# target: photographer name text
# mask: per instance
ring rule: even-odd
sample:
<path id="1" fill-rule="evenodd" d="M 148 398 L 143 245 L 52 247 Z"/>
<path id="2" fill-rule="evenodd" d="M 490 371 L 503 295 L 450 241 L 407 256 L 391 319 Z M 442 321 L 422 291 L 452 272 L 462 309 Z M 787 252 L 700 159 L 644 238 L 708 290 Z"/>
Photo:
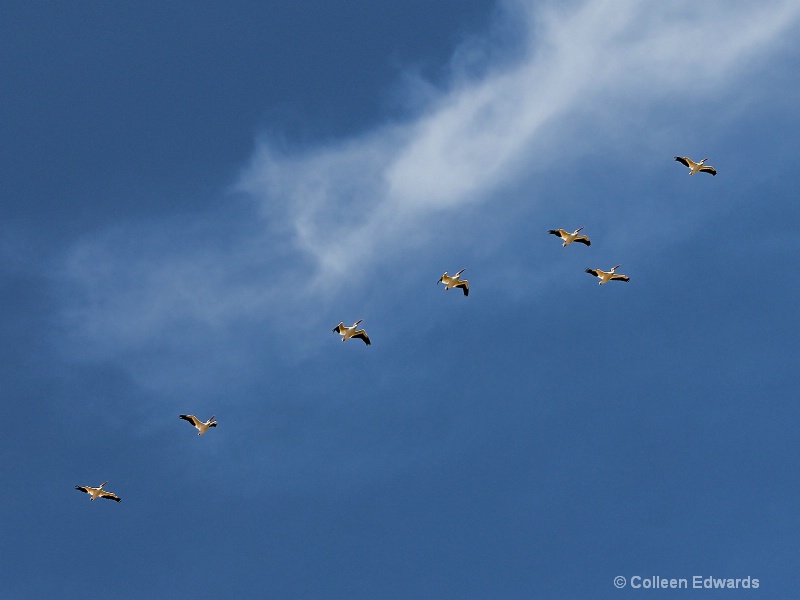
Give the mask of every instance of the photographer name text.
<path id="1" fill-rule="evenodd" d="M 749 576 L 742 578 L 722 578 L 710 576 L 695 575 L 690 578 L 668 578 L 654 575 L 645 577 L 635 575 L 628 578 L 618 576 L 614 578 L 614 586 L 621 589 L 627 586 L 636 589 L 756 589 L 760 587 L 760 580 Z"/>

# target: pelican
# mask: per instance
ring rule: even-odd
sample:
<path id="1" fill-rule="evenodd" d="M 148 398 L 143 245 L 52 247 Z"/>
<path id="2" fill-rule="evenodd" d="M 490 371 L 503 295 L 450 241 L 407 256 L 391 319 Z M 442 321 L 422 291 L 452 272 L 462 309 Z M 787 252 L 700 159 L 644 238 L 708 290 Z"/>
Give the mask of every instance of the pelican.
<path id="1" fill-rule="evenodd" d="M 695 174 L 698 172 L 705 172 L 709 173 L 713 176 L 715 176 L 717 172 L 713 167 L 704 165 L 708 158 L 704 158 L 698 163 L 696 163 L 687 157 L 674 156 L 674 160 L 681 163 L 690 169 L 690 176 Z"/>
<path id="2" fill-rule="evenodd" d="M 217 427 L 217 422 L 213 420 L 216 418 L 212 415 L 209 421 L 203 422 L 198 419 L 193 415 L 179 415 L 179 418 L 187 421 L 191 423 L 198 431 L 198 436 L 200 436 L 207 432 L 211 427 Z"/>
<path id="3" fill-rule="evenodd" d="M 622 265 L 613 266 L 610 271 L 604 271 L 597 269 L 591 269 L 587 268 L 585 272 L 597 277 L 600 279 L 599 285 L 603 285 L 609 281 L 618 280 L 627 282 L 631 279 L 628 276 L 615 273 L 616 269 Z"/>
<path id="4" fill-rule="evenodd" d="M 563 229 L 549 230 L 548 233 L 558 236 L 563 240 L 562 248 L 574 242 L 580 242 L 590 247 L 591 243 L 588 237 L 584 235 L 578 235 L 579 233 L 584 227 L 582 227 L 570 233 Z"/>
<path id="5" fill-rule="evenodd" d="M 469 296 L 469 284 L 468 280 L 461 280 L 460 276 L 464 271 L 466 269 L 462 269 L 452 276 L 449 276 L 447 272 L 445 271 L 441 278 L 437 281 L 437 285 L 442 282 L 445 283 L 445 290 L 448 290 L 452 288 L 462 288 L 465 296 Z"/>
<path id="6" fill-rule="evenodd" d="M 120 503 L 121 499 L 116 494 L 103 490 L 103 488 L 108 482 L 106 481 L 96 488 L 88 486 L 75 486 L 75 489 L 91 495 L 90 501 L 92 501 L 98 497 L 113 500 Z"/>
<path id="7" fill-rule="evenodd" d="M 338 333 L 342 336 L 342 342 L 343 342 L 350 338 L 359 338 L 363 340 L 367 346 L 372 344 L 365 329 L 357 330 L 357 326 L 362 322 L 361 318 L 350 327 L 346 327 L 341 321 L 333 330 L 333 332 Z"/>

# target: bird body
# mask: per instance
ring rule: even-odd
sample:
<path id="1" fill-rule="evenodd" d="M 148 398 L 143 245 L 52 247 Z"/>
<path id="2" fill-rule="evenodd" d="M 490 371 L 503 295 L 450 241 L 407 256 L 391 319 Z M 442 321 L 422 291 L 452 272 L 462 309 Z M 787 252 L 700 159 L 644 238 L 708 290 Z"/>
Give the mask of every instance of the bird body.
<path id="1" fill-rule="evenodd" d="M 703 158 L 700 162 L 696 163 L 687 157 L 674 156 L 674 160 L 681 163 L 690 169 L 690 176 L 700 172 L 710 173 L 712 176 L 716 176 L 716 171 L 713 167 L 705 165 L 705 163 L 709 158 Z"/>
<path id="2" fill-rule="evenodd" d="M 599 285 L 602 285 L 610 281 L 618 280 L 627 282 L 631 279 L 628 276 L 615 273 L 616 269 L 622 265 L 617 265 L 609 271 L 605 271 L 598 269 L 591 269 L 587 268 L 585 272 L 597 277 L 600 278 Z"/>
<path id="3" fill-rule="evenodd" d="M 103 482 L 98 488 L 87 486 L 75 486 L 75 489 L 81 491 L 90 495 L 90 501 L 92 501 L 98 497 L 113 500 L 120 503 L 121 499 L 116 494 L 106 491 L 102 488 L 109 482 Z"/>
<path id="4" fill-rule="evenodd" d="M 451 276 L 445 271 L 441 278 L 436 283 L 445 283 L 445 290 L 448 290 L 452 288 L 461 288 L 465 296 L 469 296 L 469 283 L 467 279 L 461 280 L 460 276 L 464 271 L 466 269 L 462 269 L 455 274 Z"/>
<path id="5" fill-rule="evenodd" d="M 179 418 L 187 421 L 191 423 L 198 431 L 198 437 L 204 434 L 212 427 L 217 427 L 217 421 L 214 421 L 215 416 L 213 416 L 205 422 L 201 421 L 193 415 L 179 415 Z"/>
<path id="6" fill-rule="evenodd" d="M 591 243 L 588 237 L 584 235 L 579 235 L 579 232 L 585 227 L 581 227 L 572 232 L 571 233 L 563 229 L 549 230 L 548 233 L 560 237 L 563 241 L 562 248 L 574 242 L 580 242 L 590 247 Z"/>
<path id="7" fill-rule="evenodd" d="M 333 332 L 338 333 L 342 336 L 342 342 L 343 342 L 351 338 L 358 338 L 365 342 L 366 345 L 372 345 L 365 329 L 358 330 L 357 327 L 363 320 L 359 320 L 349 327 L 344 326 L 343 322 L 340 322 L 333 330 Z"/>

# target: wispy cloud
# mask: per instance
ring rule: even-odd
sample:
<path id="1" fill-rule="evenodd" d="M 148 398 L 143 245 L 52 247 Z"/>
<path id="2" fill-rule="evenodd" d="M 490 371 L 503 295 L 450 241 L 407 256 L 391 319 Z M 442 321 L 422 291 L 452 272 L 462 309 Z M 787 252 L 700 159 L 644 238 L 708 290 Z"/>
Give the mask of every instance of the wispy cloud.
<path id="1" fill-rule="evenodd" d="M 796 21 L 800 9 L 792 2 L 763 5 L 682 2 L 656 7 L 638 2 L 590 2 L 566 12 L 552 7 L 536 11 L 529 3 L 516 2 L 506 5 L 527 31 L 525 57 L 517 64 L 490 71 L 477 81 L 457 79 L 412 122 L 381 127 L 364 135 L 298 156 L 287 157 L 275 152 L 265 139 L 243 179 L 242 188 L 266 205 L 284 202 L 298 250 L 312 256 L 317 276 L 330 283 L 355 267 L 368 268 L 377 249 L 398 251 L 407 245 L 409 233 L 425 228 L 425 217 L 436 211 L 449 211 L 469 203 L 492 202 L 492 192 L 527 169 L 544 170 L 567 156 L 576 139 L 557 136 L 557 127 L 573 133 L 572 122 L 599 118 L 622 119 L 655 103 L 682 99 L 686 108 L 700 96 L 722 89 L 729 80 L 780 41 L 780 34 Z"/>
<path id="2" fill-rule="evenodd" d="M 783 48 L 800 15 L 797 2 L 677 2 L 658 4 L 619 0 L 549 5 L 519 0 L 503 4 L 503 17 L 519 29 L 522 47 L 514 60 L 485 65 L 474 77 L 461 61 L 474 60 L 476 41 L 470 40 L 470 52 L 455 52 L 451 79 L 432 95 L 429 83 L 421 95 L 429 99 L 415 117 L 376 126 L 370 131 L 297 152 L 286 152 L 263 136 L 235 188 L 258 207 L 259 220 L 248 222 L 239 215 L 225 225 L 242 230 L 232 241 L 214 233 L 214 217 L 199 215 L 189 227 L 172 222 L 127 227 L 79 244 L 64 265 L 66 279 L 75 291 L 67 313 L 67 327 L 95 344 L 101 354 L 118 347 L 123 352 L 175 332 L 175 322 L 193 321 L 213 330 L 243 319 L 259 319 L 276 303 L 297 305 L 309 289 L 334 290 L 344 274 L 369 274 L 380 258 L 399 255 L 436 235 L 433 216 L 455 214 L 464 207 L 495 202 L 496 191 L 533 172 L 545 173 L 579 153 L 603 153 L 587 142 L 607 128 L 624 127 L 627 120 L 664 106 L 689 111 L 698 100 L 721 94 L 732 81 Z M 120 248 L 118 239 L 136 240 Z M 144 230 L 158 231 L 143 237 Z"/>

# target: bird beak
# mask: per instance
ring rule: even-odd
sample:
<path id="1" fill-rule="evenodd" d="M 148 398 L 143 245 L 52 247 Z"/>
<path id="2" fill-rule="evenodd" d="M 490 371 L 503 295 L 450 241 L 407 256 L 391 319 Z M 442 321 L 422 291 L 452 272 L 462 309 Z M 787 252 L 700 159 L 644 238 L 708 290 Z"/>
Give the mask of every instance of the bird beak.
<path id="1" fill-rule="evenodd" d="M 216 418 L 215 417 L 213 414 L 209 420 L 210 422 L 214 422 L 212 421 Z"/>
<path id="2" fill-rule="evenodd" d="M 585 226 L 584 226 L 580 227 L 580 228 L 576 230 L 576 233 L 581 231 Z"/>
<path id="3" fill-rule="evenodd" d="M 355 324 L 356 325 L 360 324 L 362 321 L 362 319 L 358 320 Z"/>
<path id="4" fill-rule="evenodd" d="M 620 264 L 616 265 L 616 266 L 611 269 L 614 270 L 620 267 L 622 265 Z"/>

